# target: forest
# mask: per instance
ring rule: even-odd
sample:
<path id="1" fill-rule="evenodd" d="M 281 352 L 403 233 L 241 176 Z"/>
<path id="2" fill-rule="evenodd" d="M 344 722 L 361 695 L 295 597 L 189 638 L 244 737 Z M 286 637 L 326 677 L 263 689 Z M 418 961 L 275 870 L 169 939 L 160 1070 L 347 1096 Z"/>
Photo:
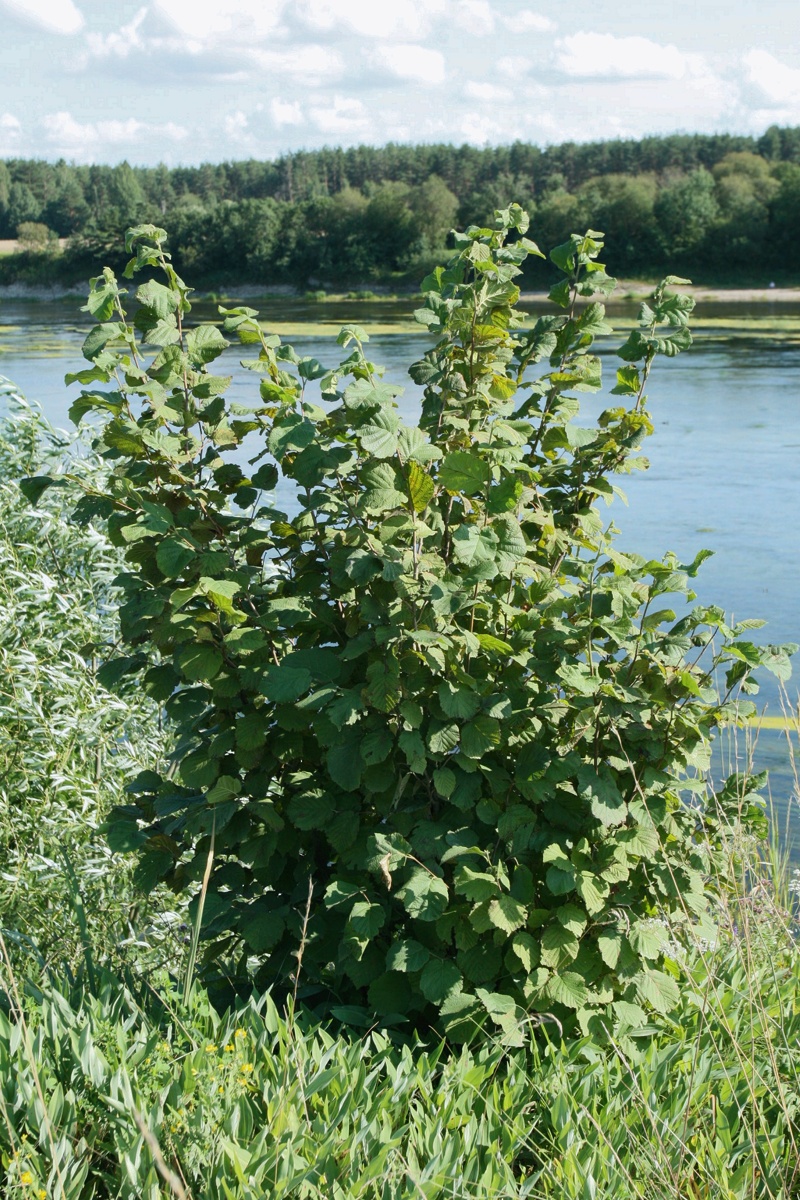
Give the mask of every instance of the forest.
<path id="1" fill-rule="evenodd" d="M 0 239 L 20 239 L 21 253 L 0 257 L 0 285 L 17 281 L 74 283 L 105 263 L 120 267 L 122 234 L 129 225 L 150 221 L 166 228 L 175 265 L 202 287 L 247 283 L 321 289 L 349 284 L 412 284 L 444 255 L 450 228 L 489 222 L 495 209 L 516 200 L 532 215 L 531 233 L 544 247 L 559 244 L 576 229 L 592 226 L 602 231 L 619 275 L 655 278 L 667 268 L 691 273 L 696 282 L 740 282 L 763 286 L 765 276 L 789 283 L 800 264 L 800 247 L 792 231 L 800 205 L 800 128 L 772 127 L 759 137 L 691 134 L 539 147 L 519 142 L 499 147 L 433 145 L 336 148 L 290 153 L 274 161 L 254 160 L 182 167 L 86 166 L 17 159 L 0 160 Z"/>

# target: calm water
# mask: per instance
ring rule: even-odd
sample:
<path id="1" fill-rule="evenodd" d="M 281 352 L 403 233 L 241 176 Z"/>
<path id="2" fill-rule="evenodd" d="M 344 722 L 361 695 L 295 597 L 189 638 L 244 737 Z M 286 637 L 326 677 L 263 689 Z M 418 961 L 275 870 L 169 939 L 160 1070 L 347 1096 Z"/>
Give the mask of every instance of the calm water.
<path id="1" fill-rule="evenodd" d="M 656 432 L 646 448 L 651 470 L 619 479 L 629 499 L 628 508 L 616 499 L 608 512 L 620 530 L 619 547 L 657 558 L 670 549 L 688 563 L 702 547 L 714 550 L 695 584 L 700 602 L 717 603 L 735 618 L 761 617 L 769 624 L 755 635 L 761 641 L 800 641 L 800 535 L 798 470 L 800 445 L 800 336 L 779 332 L 783 318 L 800 318 L 800 306 L 758 306 L 749 311 L 740 305 L 708 304 L 697 309 L 705 323 L 690 354 L 656 362 L 648 392 Z M 77 301 L 54 304 L 13 301 L 0 304 L 0 373 L 13 380 L 29 398 L 39 401 L 53 424 L 67 426 L 67 409 L 80 387 L 64 388 L 63 373 L 81 368 L 80 346 L 87 327 Z M 265 322 L 313 322 L 313 332 L 290 338 L 298 351 L 333 366 L 339 349 L 331 337 L 320 334 L 319 322 L 391 323 L 408 320 L 411 301 L 371 306 L 363 303 L 315 306 L 291 301 L 262 305 Z M 387 366 L 386 378 L 407 388 L 400 402 L 405 417 L 415 418 L 420 390 L 406 377 L 407 366 L 421 355 L 429 341 L 423 331 L 374 334 L 369 343 L 370 358 Z M 800 815 L 790 810 L 791 778 L 784 734 L 762 730 L 756 749 L 757 764 L 771 767 L 771 791 L 782 826 L 788 817 L 800 845 Z M 232 347 L 216 370 L 234 375 L 232 391 L 238 401 L 251 402 L 257 394 L 257 378 L 237 366 L 241 351 Z M 761 702 L 769 714 L 780 715 L 780 697 L 771 676 L 763 680 Z M 585 424 L 606 405 L 603 397 L 584 400 Z M 619 360 L 601 346 L 609 387 Z M 797 703 L 800 659 L 789 692 Z M 730 319 L 752 324 L 732 335 Z M 198 306 L 194 312 L 201 319 L 214 315 Z"/>

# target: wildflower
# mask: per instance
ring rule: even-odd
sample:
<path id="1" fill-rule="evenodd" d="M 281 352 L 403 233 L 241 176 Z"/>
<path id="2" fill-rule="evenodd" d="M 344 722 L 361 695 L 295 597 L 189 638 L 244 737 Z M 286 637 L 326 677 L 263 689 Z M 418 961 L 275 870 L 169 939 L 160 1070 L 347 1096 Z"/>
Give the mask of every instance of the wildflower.
<path id="1" fill-rule="evenodd" d="M 209 1043 L 205 1048 L 205 1052 L 209 1054 L 215 1053 L 218 1048 L 215 1044 Z"/>
<path id="2" fill-rule="evenodd" d="M 23 1171 L 20 1176 L 20 1182 L 24 1185 L 29 1185 L 33 1183 L 33 1176 L 31 1172 L 27 1171 Z"/>
<path id="3" fill-rule="evenodd" d="M 37 1193 L 37 1200 L 46 1200 L 47 1194 L 44 1189 L 39 1189 Z"/>
<path id="4" fill-rule="evenodd" d="M 246 1037 L 246 1033 L 243 1029 L 239 1028 L 234 1033 L 235 1038 L 241 1038 Z"/>
<path id="5" fill-rule="evenodd" d="M 254 1070 L 253 1063 L 245 1063 L 240 1068 L 241 1072 L 245 1074 L 250 1073 Z"/>
<path id="6" fill-rule="evenodd" d="M 219 1085 L 217 1091 L 218 1089 L 218 1093 L 224 1093 L 225 1089 L 222 1085 Z"/>
<path id="7" fill-rule="evenodd" d="M 233 1052 L 235 1048 L 233 1044 L 234 1043 L 227 1043 L 224 1048 L 225 1052 Z"/>

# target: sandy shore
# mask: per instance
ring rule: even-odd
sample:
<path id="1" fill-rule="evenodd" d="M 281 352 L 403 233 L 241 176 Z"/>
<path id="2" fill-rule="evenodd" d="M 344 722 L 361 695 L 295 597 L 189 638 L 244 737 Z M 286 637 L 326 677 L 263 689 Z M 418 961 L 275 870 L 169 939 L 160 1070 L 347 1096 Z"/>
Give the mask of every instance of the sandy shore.
<path id="1" fill-rule="evenodd" d="M 708 301 L 739 303 L 800 303 L 800 287 L 770 287 L 766 284 L 762 287 L 736 288 L 698 286 L 694 285 L 673 287 L 674 291 L 692 295 L 697 302 Z M 620 280 L 616 290 L 610 300 L 614 302 L 629 300 L 643 300 L 651 295 L 655 285 L 641 281 Z M 547 292 L 522 292 L 521 300 L 527 302 L 546 302 Z"/>

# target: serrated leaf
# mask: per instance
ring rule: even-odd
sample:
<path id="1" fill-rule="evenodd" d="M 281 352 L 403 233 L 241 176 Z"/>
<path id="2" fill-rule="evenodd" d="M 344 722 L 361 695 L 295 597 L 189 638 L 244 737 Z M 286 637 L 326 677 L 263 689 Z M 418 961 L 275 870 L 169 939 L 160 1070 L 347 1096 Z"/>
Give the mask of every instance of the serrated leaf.
<path id="1" fill-rule="evenodd" d="M 364 900 L 356 901 L 351 910 L 348 923 L 357 936 L 371 940 L 380 930 L 386 921 L 386 913 L 382 905 Z"/>
<path id="2" fill-rule="evenodd" d="M 455 451 L 446 455 L 440 466 L 438 479 L 441 486 L 453 493 L 462 492 L 471 497 L 487 487 L 490 477 L 489 467 L 478 455 L 465 451 Z"/>
<path id="3" fill-rule="evenodd" d="M 399 416 L 394 409 L 382 409 L 371 417 L 369 423 L 361 427 L 358 433 L 358 438 L 364 451 L 376 458 L 385 459 L 390 457 L 396 453 L 398 446 L 398 439 L 397 430 L 399 422 Z"/>
<path id="4" fill-rule="evenodd" d="M 189 330 L 186 336 L 186 352 L 190 361 L 197 365 L 203 365 L 217 358 L 229 344 L 216 326 L 209 324 L 204 324 Z"/>
<path id="5" fill-rule="evenodd" d="M 286 812 L 289 821 L 298 828 L 302 830 L 310 830 L 325 829 L 335 813 L 335 805 L 333 799 L 326 794 L 307 793 L 294 796 L 288 803 Z"/>
<path id="6" fill-rule="evenodd" d="M 207 803 L 212 804 L 226 803 L 240 794 L 242 789 L 242 783 L 239 778 L 228 775 L 221 775 L 206 793 L 205 798 Z"/>
<path id="7" fill-rule="evenodd" d="M 393 943 L 387 954 L 386 965 L 389 970 L 414 973 L 423 969 L 430 957 L 430 951 L 424 946 L 414 939 L 406 939 L 402 941 Z"/>
<path id="8" fill-rule="evenodd" d="M 584 1007 L 588 999 L 588 988 L 584 981 L 578 973 L 568 971 L 552 975 L 545 986 L 544 995 L 553 1002 L 572 1009 L 578 1010 Z"/>
<path id="9" fill-rule="evenodd" d="M 167 538 L 159 544 L 156 553 L 156 562 L 159 569 L 166 578 L 174 578 L 181 574 L 185 566 L 195 557 L 196 551 L 190 546 L 176 538 Z"/>
<path id="10" fill-rule="evenodd" d="M 680 992 L 677 982 L 670 976 L 660 971 L 647 970 L 641 972 L 634 978 L 637 994 L 641 1000 L 649 1004 L 658 1012 L 665 1015 L 677 1006 L 680 1000 Z"/>
<path id="11" fill-rule="evenodd" d="M 438 696 L 444 712 L 447 717 L 466 719 L 473 717 L 477 712 L 480 706 L 480 696 L 470 689 L 463 687 L 458 687 L 446 681 L 438 687 Z"/>
<path id="12" fill-rule="evenodd" d="M 185 677 L 192 681 L 209 680 L 215 677 L 222 667 L 223 659 L 221 651 L 214 644 L 200 642 L 183 648 L 177 656 L 177 664 Z"/>
<path id="13" fill-rule="evenodd" d="M 407 466 L 408 492 L 414 511 L 418 513 L 424 511 L 434 494 L 434 482 L 428 473 L 415 461 L 410 461 Z"/>
<path id="14" fill-rule="evenodd" d="M 425 997 L 431 1002 L 438 1005 L 442 1005 L 451 993 L 462 990 L 463 980 L 456 964 L 452 961 L 434 958 L 429 961 L 422 971 L 420 978 L 420 989 Z"/>
<path id="15" fill-rule="evenodd" d="M 543 965 L 557 970 L 567 965 L 576 958 L 579 948 L 578 938 L 567 928 L 559 923 L 550 925 L 544 930 L 541 940 L 541 961 Z"/>
<path id="16" fill-rule="evenodd" d="M 421 868 L 417 868 L 412 873 L 408 881 L 396 892 L 396 897 L 404 906 L 410 916 L 423 921 L 436 921 L 441 915 L 449 900 L 448 887 L 442 879 Z"/>
<path id="17" fill-rule="evenodd" d="M 600 933 L 597 939 L 597 947 L 603 961 L 611 970 L 615 969 L 619 960 L 622 947 L 622 935 L 617 931 Z"/>
<path id="18" fill-rule="evenodd" d="M 280 662 L 279 665 L 268 668 L 259 681 L 259 692 L 275 703 L 288 704 L 300 698 L 309 688 L 311 684 L 311 673 L 305 668 L 295 668 Z"/>
<path id="19" fill-rule="evenodd" d="M 639 919 L 633 923 L 628 933 L 628 939 L 632 948 L 640 957 L 648 959 L 657 959 L 661 954 L 669 936 L 665 927 L 657 921 L 644 919 Z"/>
<path id="20" fill-rule="evenodd" d="M 491 901 L 488 908 L 488 917 L 492 925 L 509 935 L 526 923 L 527 916 L 527 908 L 507 893 Z"/>

